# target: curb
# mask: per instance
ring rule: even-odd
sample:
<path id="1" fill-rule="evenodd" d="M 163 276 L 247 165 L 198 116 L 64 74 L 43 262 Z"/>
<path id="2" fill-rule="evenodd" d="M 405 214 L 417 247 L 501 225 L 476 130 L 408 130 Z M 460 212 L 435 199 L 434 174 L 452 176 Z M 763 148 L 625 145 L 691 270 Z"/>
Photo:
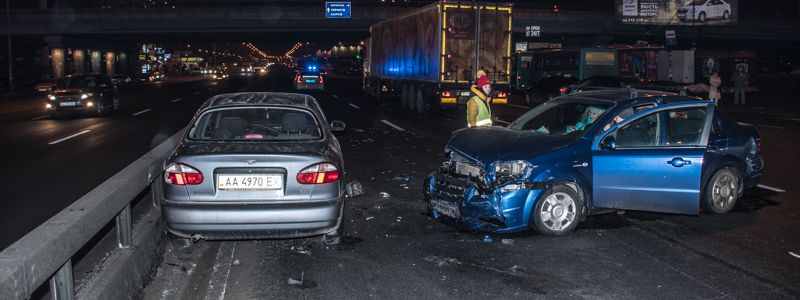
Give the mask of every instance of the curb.
<path id="1" fill-rule="evenodd" d="M 74 299 L 133 299 L 140 298 L 145 287 L 149 284 L 156 272 L 163 258 L 165 231 L 161 221 L 161 212 L 151 206 L 148 212 L 144 214 L 134 228 L 132 244 L 137 246 L 127 249 L 115 249 L 100 267 L 99 271 L 87 278 L 86 282 L 76 294 Z"/>

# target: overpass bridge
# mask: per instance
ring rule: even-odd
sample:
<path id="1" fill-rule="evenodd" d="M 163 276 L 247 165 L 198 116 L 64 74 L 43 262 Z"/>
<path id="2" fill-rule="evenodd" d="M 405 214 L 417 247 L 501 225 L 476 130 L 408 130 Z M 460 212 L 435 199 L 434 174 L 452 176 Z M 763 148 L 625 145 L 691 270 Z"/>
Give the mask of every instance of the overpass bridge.
<path id="1" fill-rule="evenodd" d="M 256 7 L 192 7 L 177 9 L 41 9 L 13 10 L 9 21 L 11 35 L 51 35 L 116 36 L 120 35 L 208 33 L 281 33 L 304 32 L 367 32 L 370 25 L 407 12 L 415 8 L 393 7 L 354 7 L 351 19 L 326 19 L 322 7 L 282 7 L 268 4 Z M 625 25 L 616 22 L 613 11 L 594 12 L 588 11 L 562 11 L 556 14 L 549 10 L 533 9 L 516 9 L 514 13 L 514 33 L 523 33 L 525 26 L 541 25 L 543 35 L 592 35 L 633 36 L 662 35 L 664 29 L 676 29 L 679 37 L 702 35 L 704 37 L 749 40 L 800 40 L 800 23 L 796 20 L 741 20 L 737 25 L 697 27 L 677 26 L 647 26 Z M 0 17 L 0 32 L 8 32 L 6 14 L 2 13 Z"/>

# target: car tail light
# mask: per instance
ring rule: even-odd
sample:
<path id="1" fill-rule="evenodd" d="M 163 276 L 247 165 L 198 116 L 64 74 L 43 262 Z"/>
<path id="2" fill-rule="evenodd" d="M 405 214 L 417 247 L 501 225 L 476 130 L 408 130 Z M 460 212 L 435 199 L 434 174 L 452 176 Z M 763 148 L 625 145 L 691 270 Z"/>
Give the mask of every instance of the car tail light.
<path id="1" fill-rule="evenodd" d="M 339 172 L 335 165 L 331 163 L 320 163 L 308 167 L 304 169 L 297 174 L 297 181 L 302 184 L 321 184 L 333 182 L 339 180 Z"/>
<path id="2" fill-rule="evenodd" d="M 560 87 L 562 88 L 559 88 L 560 93 L 565 94 L 563 93 L 567 93 L 568 89 L 569 88 L 564 87 Z"/>
<path id="3" fill-rule="evenodd" d="M 203 182 L 203 176 L 201 172 L 194 168 L 190 166 L 184 164 L 176 163 L 172 163 L 167 166 L 165 173 L 165 183 L 182 186 L 185 185 L 197 185 Z"/>
<path id="4" fill-rule="evenodd" d="M 299 75 L 297 75 L 295 80 L 296 80 L 297 83 L 302 83 L 302 77 Z"/>
<path id="5" fill-rule="evenodd" d="M 506 98 L 508 96 L 507 93 L 503 92 L 499 92 L 497 95 L 498 98 Z"/>
<path id="6" fill-rule="evenodd" d="M 443 92 L 442 93 L 442 97 L 451 97 L 451 95 L 452 95 L 450 91 L 445 91 Z"/>
<path id="7" fill-rule="evenodd" d="M 319 83 L 324 83 L 323 77 L 320 75 L 319 78 Z"/>

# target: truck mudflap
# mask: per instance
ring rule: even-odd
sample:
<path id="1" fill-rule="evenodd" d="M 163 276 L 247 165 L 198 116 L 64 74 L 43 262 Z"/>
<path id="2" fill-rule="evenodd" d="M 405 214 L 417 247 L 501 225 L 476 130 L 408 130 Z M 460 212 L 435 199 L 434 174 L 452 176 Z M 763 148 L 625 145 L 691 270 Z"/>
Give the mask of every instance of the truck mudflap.
<path id="1" fill-rule="evenodd" d="M 439 171 L 435 171 L 427 177 L 424 185 L 423 198 L 430 206 L 431 216 L 437 221 L 462 228 L 469 231 L 478 232 L 507 233 L 522 231 L 529 228 L 529 214 L 543 189 L 529 189 L 525 183 L 515 184 L 506 184 L 501 187 L 485 187 L 468 177 L 461 177 Z"/>

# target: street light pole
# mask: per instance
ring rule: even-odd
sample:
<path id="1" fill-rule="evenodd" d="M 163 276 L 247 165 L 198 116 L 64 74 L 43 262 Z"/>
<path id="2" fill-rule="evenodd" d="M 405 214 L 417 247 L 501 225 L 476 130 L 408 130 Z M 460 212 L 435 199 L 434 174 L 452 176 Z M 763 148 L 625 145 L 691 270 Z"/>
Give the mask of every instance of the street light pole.
<path id="1" fill-rule="evenodd" d="M 8 81 L 9 93 L 13 93 L 14 89 L 13 76 L 13 60 L 11 40 L 10 11 L 10 0 L 6 0 L 6 8 L 7 30 L 8 56 L 7 55 L 8 66 Z"/>

